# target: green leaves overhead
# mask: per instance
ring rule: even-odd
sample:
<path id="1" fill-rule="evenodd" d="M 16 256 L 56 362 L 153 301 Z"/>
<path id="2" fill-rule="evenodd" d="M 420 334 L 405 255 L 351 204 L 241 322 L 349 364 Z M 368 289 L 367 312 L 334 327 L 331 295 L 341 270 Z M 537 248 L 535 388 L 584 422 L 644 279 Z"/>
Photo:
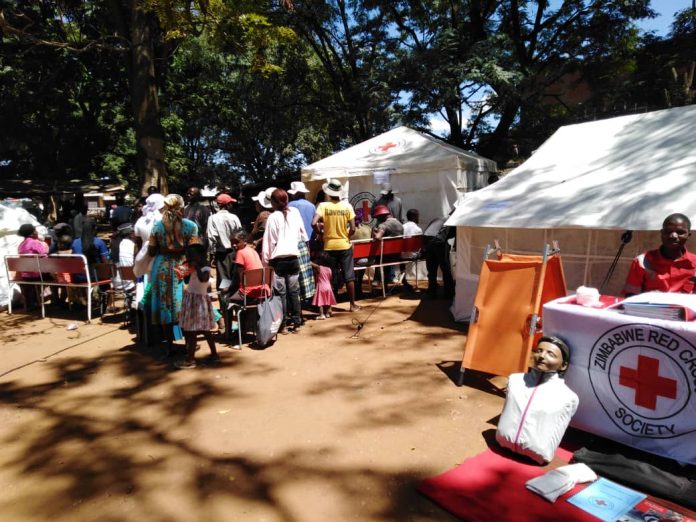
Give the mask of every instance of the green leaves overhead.
<path id="1" fill-rule="evenodd" d="M 136 192 L 149 183 L 169 184 L 174 191 L 189 183 L 237 185 L 296 175 L 300 166 L 404 123 L 428 132 L 433 117 L 443 118 L 448 126 L 447 141 L 503 161 L 513 155 L 528 153 L 560 125 L 582 118 L 638 106 L 655 108 L 694 102 L 695 25 L 693 8 L 678 12 L 669 39 L 639 33 L 635 21 L 654 15 L 649 0 L 301 0 L 50 0 L 0 0 L 0 174 L 40 179 L 103 178 L 125 182 Z"/>

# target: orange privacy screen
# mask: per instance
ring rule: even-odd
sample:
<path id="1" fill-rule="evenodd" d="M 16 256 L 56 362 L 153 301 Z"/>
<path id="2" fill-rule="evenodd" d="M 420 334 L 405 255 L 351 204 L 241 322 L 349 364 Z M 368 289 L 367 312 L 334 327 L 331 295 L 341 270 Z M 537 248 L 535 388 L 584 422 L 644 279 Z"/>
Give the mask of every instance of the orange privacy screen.
<path id="1" fill-rule="evenodd" d="M 462 363 L 462 369 L 472 369 L 498 375 L 527 371 L 530 352 L 534 339 L 530 334 L 530 322 L 534 314 L 540 314 L 543 303 L 565 295 L 565 282 L 559 255 L 550 255 L 545 264 L 542 256 L 532 256 L 503 254 L 497 259 L 484 261 L 481 272 L 474 305 L 477 312 L 477 318 L 472 317 Z"/>

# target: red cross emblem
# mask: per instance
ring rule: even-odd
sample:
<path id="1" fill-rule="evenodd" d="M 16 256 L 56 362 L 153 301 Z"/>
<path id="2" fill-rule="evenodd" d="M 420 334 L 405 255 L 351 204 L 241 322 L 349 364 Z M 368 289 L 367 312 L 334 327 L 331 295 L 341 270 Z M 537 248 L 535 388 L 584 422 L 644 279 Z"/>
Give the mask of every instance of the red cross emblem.
<path id="1" fill-rule="evenodd" d="M 365 223 L 369 223 L 371 214 L 370 209 L 370 202 L 367 200 L 363 200 L 362 202 L 363 220 Z"/>
<path id="2" fill-rule="evenodd" d="M 620 367 L 619 384 L 631 388 L 635 389 L 635 404 L 652 410 L 656 410 L 657 397 L 661 396 L 676 400 L 677 388 L 677 381 L 659 375 L 659 370 L 660 360 L 642 355 L 638 355 L 638 361 L 637 368 Z"/>
<path id="3" fill-rule="evenodd" d="M 387 153 L 390 149 L 396 147 L 397 145 L 398 144 L 392 142 L 388 142 L 384 144 L 377 147 L 377 151 L 378 150 L 383 153 Z"/>

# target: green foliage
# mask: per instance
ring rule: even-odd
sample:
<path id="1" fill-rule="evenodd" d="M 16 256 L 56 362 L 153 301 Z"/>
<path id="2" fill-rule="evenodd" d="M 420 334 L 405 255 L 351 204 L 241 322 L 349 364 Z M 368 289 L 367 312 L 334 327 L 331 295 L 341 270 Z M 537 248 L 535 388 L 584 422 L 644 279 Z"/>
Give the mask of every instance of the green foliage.
<path id="1" fill-rule="evenodd" d="M 649 0 L 565 0 L 556 2 L 519 0 L 262 0 L 112 0 L 54 0 L 50 2 L 0 0 L 0 168 L 4 175 L 42 180 L 107 179 L 122 182 L 138 192 L 142 166 L 136 160 L 136 137 L 145 125 L 135 119 L 137 95 L 131 46 L 133 13 L 147 13 L 147 43 L 153 48 L 159 111 L 152 110 L 149 131 L 164 129 L 166 169 L 172 191 L 193 183 L 235 186 L 249 182 L 269 182 L 278 177 L 295 175 L 302 165 L 380 133 L 399 122 L 427 131 L 432 114 L 442 114 L 450 124 L 449 142 L 478 150 L 503 161 L 517 150 L 528 153 L 559 126 L 584 117 L 637 106 L 658 107 L 694 102 L 694 11 L 689 8 L 677 14 L 670 39 L 639 34 L 634 21 L 652 15 Z"/>

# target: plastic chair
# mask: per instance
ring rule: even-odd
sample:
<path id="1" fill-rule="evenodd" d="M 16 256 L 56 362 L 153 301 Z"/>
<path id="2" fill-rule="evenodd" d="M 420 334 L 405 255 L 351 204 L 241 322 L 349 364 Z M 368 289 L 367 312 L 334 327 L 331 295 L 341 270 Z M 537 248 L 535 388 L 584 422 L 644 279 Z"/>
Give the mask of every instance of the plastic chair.
<path id="1" fill-rule="evenodd" d="M 270 267 L 264 267 L 264 268 L 248 270 L 241 273 L 241 284 L 240 288 L 247 288 L 253 286 L 260 286 L 267 289 L 262 297 L 251 298 L 243 294 L 243 301 L 231 301 L 227 308 L 233 310 L 237 313 L 238 333 L 238 345 L 241 349 L 242 344 L 243 314 L 248 310 L 257 308 L 259 304 L 269 298 L 272 294 L 272 285 L 274 278 L 274 270 Z M 225 328 L 229 331 L 231 325 L 228 320 Z"/>
<path id="2" fill-rule="evenodd" d="M 99 291 L 102 298 L 102 314 L 104 306 L 108 307 L 110 302 L 115 309 L 115 303 L 117 298 L 121 298 L 123 302 L 123 311 L 125 311 L 124 324 L 127 326 L 130 322 L 130 311 L 132 307 L 136 292 L 135 285 L 137 277 L 135 275 L 132 266 L 128 267 L 120 267 L 113 264 L 108 264 L 111 275 L 112 284 L 110 287 Z M 117 281 L 121 281 L 120 288 L 114 288 L 113 283 Z M 132 282 L 132 286 L 127 284 Z"/>

